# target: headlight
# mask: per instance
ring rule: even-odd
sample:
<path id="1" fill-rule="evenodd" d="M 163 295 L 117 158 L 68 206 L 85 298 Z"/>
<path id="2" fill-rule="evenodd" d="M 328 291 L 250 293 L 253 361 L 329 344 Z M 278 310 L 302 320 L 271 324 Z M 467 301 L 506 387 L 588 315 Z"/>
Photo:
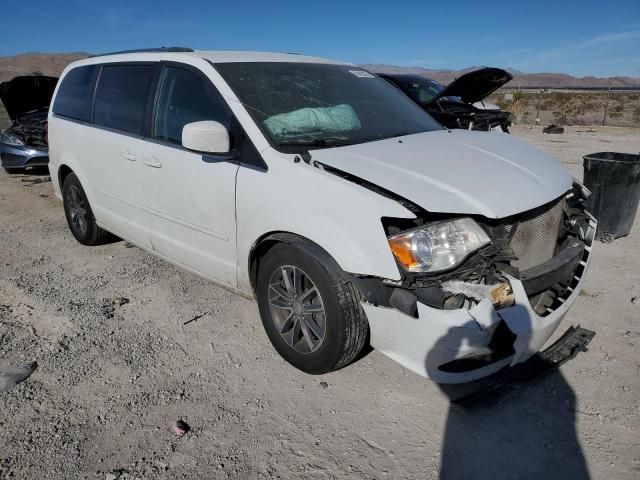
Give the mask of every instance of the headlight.
<path id="1" fill-rule="evenodd" d="M 4 143 L 9 145 L 18 146 L 23 146 L 24 142 L 16 135 L 7 131 L 4 131 L 0 132 L 0 143 Z"/>
<path id="2" fill-rule="evenodd" d="M 459 264 L 470 254 L 490 242 L 490 238 L 475 221 L 470 218 L 460 218 L 451 221 L 435 222 L 389 237 L 388 242 L 395 257 L 402 266 L 409 272 L 436 272 L 449 269 Z"/>

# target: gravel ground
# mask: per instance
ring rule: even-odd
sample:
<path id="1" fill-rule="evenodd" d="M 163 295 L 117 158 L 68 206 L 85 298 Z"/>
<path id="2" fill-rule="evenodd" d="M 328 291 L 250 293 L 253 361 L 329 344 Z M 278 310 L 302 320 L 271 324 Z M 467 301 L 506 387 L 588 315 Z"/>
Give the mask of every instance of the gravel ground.
<path id="1" fill-rule="evenodd" d="M 584 292 L 560 327 L 579 324 L 598 333 L 588 349 L 544 379 L 514 389 L 494 404 L 468 413 L 450 407 L 448 396 L 437 385 L 406 370 L 375 351 L 345 369 L 323 376 L 308 376 L 287 365 L 272 349 L 259 321 L 256 305 L 169 265 L 124 242 L 89 248 L 75 242 L 66 226 L 61 205 L 53 195 L 50 183 L 30 184 L 21 180 L 40 176 L 9 176 L 0 170 L 0 374 L 14 365 L 37 361 L 38 369 L 25 381 L 0 395 L 0 478 L 122 479 L 147 478 L 292 478 L 497 479 L 560 478 L 637 479 L 640 475 L 640 361 L 638 350 L 640 335 L 640 219 L 629 237 L 596 246 Z M 517 128 L 513 133 L 561 159 L 580 179 L 582 154 L 604 150 L 640 152 L 640 132 L 627 129 L 570 128 L 564 135 L 541 135 L 541 127 Z M 179 440 L 172 429 L 179 418 L 192 428 Z"/>

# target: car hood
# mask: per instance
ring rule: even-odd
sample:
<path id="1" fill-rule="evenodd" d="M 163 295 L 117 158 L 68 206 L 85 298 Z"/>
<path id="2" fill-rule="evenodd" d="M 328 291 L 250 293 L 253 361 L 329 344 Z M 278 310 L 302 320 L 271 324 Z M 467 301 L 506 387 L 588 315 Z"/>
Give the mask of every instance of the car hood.
<path id="1" fill-rule="evenodd" d="M 38 75 L 30 75 L 16 77 L 9 81 L 0 83 L 0 100 L 4 105 L 11 119 L 15 120 L 29 112 L 37 110 L 45 110 L 49 107 L 58 78 Z"/>
<path id="2" fill-rule="evenodd" d="M 450 131 L 442 130 L 349 146 L 310 151 L 313 160 L 363 179 L 409 200 L 430 212 L 476 214 L 491 218 L 503 218 L 526 211 L 544 204 L 562 195 L 572 187 L 572 179 L 567 170 L 551 157 L 508 134 L 454 130 Z"/>
<path id="3" fill-rule="evenodd" d="M 444 97 L 459 97 L 466 103 L 474 103 L 480 101 L 511 80 L 513 77 L 510 73 L 502 69 L 486 67 L 469 72 L 459 77 L 450 83 L 437 95 L 430 100 L 429 105 Z"/>

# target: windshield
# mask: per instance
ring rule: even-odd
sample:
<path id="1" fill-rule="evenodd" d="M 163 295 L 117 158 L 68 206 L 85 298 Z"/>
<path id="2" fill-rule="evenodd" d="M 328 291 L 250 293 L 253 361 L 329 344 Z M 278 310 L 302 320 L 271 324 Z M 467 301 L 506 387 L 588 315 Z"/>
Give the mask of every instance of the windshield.
<path id="1" fill-rule="evenodd" d="M 388 138 L 443 129 L 436 121 L 387 82 L 358 67 L 341 65 L 284 62 L 246 63 L 229 63 L 215 64 L 218 70 L 239 98 L 253 118 L 275 147 L 310 146 L 319 148 L 355 144 Z"/>
<path id="2" fill-rule="evenodd" d="M 391 77 L 393 82 L 399 86 L 404 92 L 417 102 L 421 104 L 428 104 L 432 99 L 440 94 L 445 88 L 445 86 L 434 80 L 426 78 L 414 77 L 413 76 L 409 78 L 405 77 Z"/>

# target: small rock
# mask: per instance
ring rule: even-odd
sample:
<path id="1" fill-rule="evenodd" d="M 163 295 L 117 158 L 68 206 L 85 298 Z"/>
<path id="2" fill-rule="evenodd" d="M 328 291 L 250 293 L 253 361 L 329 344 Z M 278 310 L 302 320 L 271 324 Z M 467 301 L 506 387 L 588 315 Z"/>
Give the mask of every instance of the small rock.
<path id="1" fill-rule="evenodd" d="M 632 297 L 631 299 L 631 303 L 635 305 L 636 304 L 640 304 L 640 297 Z"/>
<path id="2" fill-rule="evenodd" d="M 105 480 L 117 480 L 118 476 L 118 475 L 110 472 L 105 474 Z"/>
<path id="3" fill-rule="evenodd" d="M 178 439 L 183 437 L 187 433 L 190 431 L 190 427 L 185 421 L 181 420 L 177 420 L 177 421 L 173 428 L 176 435 Z"/>
<path id="4" fill-rule="evenodd" d="M 320 385 L 323 389 L 327 389 L 329 385 L 328 384 L 327 382 L 323 381 L 322 382 L 321 380 Z"/>
<path id="5" fill-rule="evenodd" d="M 30 363 L 17 366 L 10 369 L 3 374 L 0 374 L 0 392 L 7 391 L 28 378 L 37 368 L 38 365 L 35 361 Z"/>

